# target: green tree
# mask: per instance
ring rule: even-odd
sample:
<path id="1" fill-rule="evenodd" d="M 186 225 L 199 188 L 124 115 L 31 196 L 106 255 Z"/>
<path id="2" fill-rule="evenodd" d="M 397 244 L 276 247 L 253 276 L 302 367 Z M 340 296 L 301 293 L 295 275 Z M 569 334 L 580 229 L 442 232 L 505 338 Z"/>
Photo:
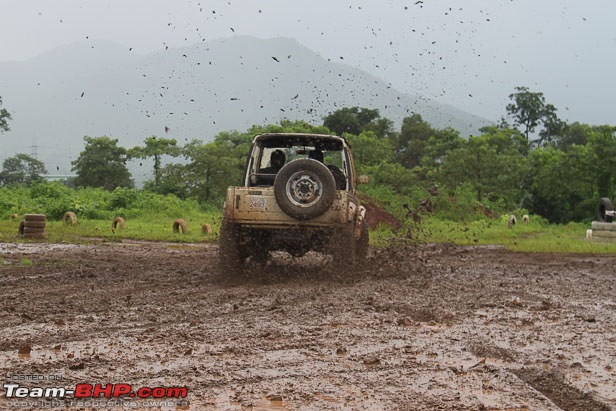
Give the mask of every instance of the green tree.
<path id="1" fill-rule="evenodd" d="M 184 199 L 188 198 L 190 195 L 189 188 L 191 175 L 190 177 L 186 164 L 182 164 L 170 163 L 172 164 L 167 164 L 160 169 L 160 180 L 158 184 L 156 184 L 155 180 L 146 181 L 144 184 L 144 189 L 162 194 L 172 194 L 179 198 Z"/>
<path id="2" fill-rule="evenodd" d="M 289 120 L 282 120 L 279 124 L 257 125 L 253 125 L 249 130 L 244 133 L 238 133 L 237 131 L 221 133 L 216 137 L 230 140 L 235 147 L 241 144 L 247 144 L 248 148 L 253 138 L 256 134 L 270 133 L 302 133 L 325 134 L 329 134 L 332 132 L 326 127 L 321 125 L 317 126 L 308 123 L 302 120 L 293 121 Z"/>
<path id="3" fill-rule="evenodd" d="M 543 129 L 539 133 L 539 138 L 536 145 L 540 146 L 560 140 L 566 132 L 568 127 L 567 123 L 559 119 L 556 114 L 556 110 L 554 106 L 550 104 L 546 105 L 546 111 L 543 120 Z"/>
<path id="4" fill-rule="evenodd" d="M 176 157 L 181 154 L 181 149 L 177 145 L 177 141 L 174 139 L 159 138 L 155 136 L 150 136 L 144 140 L 145 145 L 143 147 L 137 146 L 128 151 L 129 158 L 140 158 L 144 159 L 152 157 L 154 161 L 154 191 L 158 191 L 159 189 L 161 177 L 161 161 L 163 156 L 166 155 Z"/>
<path id="5" fill-rule="evenodd" d="M 592 166 L 592 175 L 594 176 L 596 184 L 596 196 L 613 198 L 615 192 L 616 178 L 616 127 L 607 125 L 595 126 L 590 128 L 589 138 L 586 146 L 588 150 L 589 161 Z"/>
<path id="6" fill-rule="evenodd" d="M 392 142 L 388 139 L 379 138 L 374 131 L 364 131 L 358 135 L 346 134 L 344 136 L 348 141 L 352 148 L 354 160 L 359 168 L 366 166 L 373 166 L 383 162 L 391 162 L 393 159 L 393 149 Z"/>
<path id="7" fill-rule="evenodd" d="M 184 147 L 184 154 L 190 162 L 185 167 L 189 195 L 196 198 L 202 203 L 221 202 L 224 198 L 228 186 L 240 184 L 244 163 L 243 156 L 247 153 L 238 146 L 234 146 L 230 139 L 225 139 L 226 135 L 221 135 L 212 142 L 205 144 L 195 139 Z"/>
<path id="8" fill-rule="evenodd" d="M 83 187 L 102 187 L 109 191 L 113 190 L 117 187 L 133 187 L 130 173 L 125 165 L 128 158 L 128 154 L 126 149 L 117 145 L 118 139 L 112 139 L 106 136 L 100 137 L 93 137 L 85 136 L 84 140 L 86 144 L 84 149 L 76 160 L 72 161 L 72 171 L 76 171 L 75 185 Z"/>
<path id="9" fill-rule="evenodd" d="M 373 121 L 364 127 L 364 131 L 371 131 L 375 133 L 380 139 L 388 139 L 393 141 L 397 133 L 394 130 L 394 123 L 389 119 L 384 117 L 380 117 Z"/>
<path id="10" fill-rule="evenodd" d="M 382 138 L 389 137 L 392 133 L 393 127 L 393 123 L 389 120 L 380 116 L 378 109 L 371 109 L 356 107 L 349 108 L 345 107 L 327 115 L 324 119 L 323 125 L 336 134 L 340 136 L 346 133 L 357 136 L 364 131 L 372 131 L 376 133 L 378 137 Z"/>
<path id="11" fill-rule="evenodd" d="M 419 114 L 415 113 L 410 116 L 403 119 L 400 133 L 394 138 L 394 156 L 397 162 L 405 167 L 410 168 L 421 165 L 422 158 L 424 157 L 428 140 L 434 134 L 434 130 L 429 123 L 425 122 Z"/>
<path id="12" fill-rule="evenodd" d="M 565 223 L 571 221 L 579 221 L 592 218 L 599 197 L 613 198 L 616 191 L 616 127 L 607 125 L 599 126 L 591 126 L 575 123 L 568 126 L 563 135 L 556 143 L 544 148 L 533 150 L 530 155 L 530 173 L 533 177 L 531 181 L 529 201 L 524 205 L 532 212 L 538 214 L 555 223 Z"/>
<path id="13" fill-rule="evenodd" d="M 568 151 L 570 147 L 577 145 L 585 145 L 588 141 L 591 127 L 585 124 L 577 122 L 571 124 L 567 125 L 563 131 L 562 135 L 556 140 L 552 143 L 555 147 L 563 151 Z"/>
<path id="14" fill-rule="evenodd" d="M 509 95 L 509 99 L 514 101 L 506 106 L 507 113 L 513 118 L 514 125 L 523 127 L 522 131 L 527 141 L 530 143 L 530 134 L 534 133 L 536 129 L 539 125 L 543 125 L 543 130 L 539 133 L 540 137 L 537 142 L 539 146 L 551 140 L 557 134 L 563 132 L 564 124 L 556 115 L 556 107 L 547 103 L 542 92 L 532 92 L 526 87 L 515 87 L 516 92 Z"/>
<path id="15" fill-rule="evenodd" d="M 450 189 L 455 189 L 465 184 L 470 184 L 476 196 L 476 201 L 481 202 L 487 199 L 491 201 L 502 201 L 510 207 L 518 207 L 526 195 L 525 186 L 527 167 L 527 160 L 521 153 L 515 142 L 508 133 L 497 133 L 495 134 L 484 134 L 480 136 L 471 137 L 458 148 L 450 152 L 444 159 L 438 173 L 440 181 L 446 182 Z"/>
<path id="16" fill-rule="evenodd" d="M 553 147 L 539 148 L 531 152 L 529 156 L 531 173 L 533 177 L 530 189 L 530 198 L 524 205 L 531 212 L 542 216 L 554 223 L 565 223 L 575 220 L 581 220 L 592 216 L 596 202 L 593 195 L 595 182 L 592 173 L 591 158 L 586 147 L 582 146 L 574 146 L 566 153 Z"/>
<path id="17" fill-rule="evenodd" d="M 40 176 L 47 173 L 43 162 L 26 154 L 21 153 L 12 157 L 5 159 L 3 163 L 3 169 L 0 173 L 0 185 L 10 185 L 21 184 L 30 185 L 34 182 L 41 181 L 44 179 Z"/>
<path id="18" fill-rule="evenodd" d="M 429 136 L 424 148 L 421 163 L 428 168 L 435 168 L 440 165 L 448 153 L 460 147 L 465 141 L 460 135 L 458 131 L 451 128 L 446 128 L 442 130 L 434 130 L 434 133 Z"/>
<path id="19" fill-rule="evenodd" d="M 369 167 L 362 171 L 368 173 L 371 177 L 371 185 L 378 186 L 387 186 L 392 188 L 397 194 L 405 196 L 416 190 L 419 185 L 419 182 L 415 173 L 411 170 L 397 163 L 392 163 L 383 161 L 377 165 Z"/>
<path id="20" fill-rule="evenodd" d="M 480 128 L 480 132 L 488 138 L 490 144 L 496 148 L 500 152 L 511 149 L 516 150 L 521 154 L 525 156 L 529 153 L 530 147 L 524 135 L 518 130 L 514 128 L 510 128 L 505 125 L 501 125 L 499 126 L 488 126 Z"/>
<path id="21" fill-rule="evenodd" d="M 8 121 L 12 119 L 10 114 L 6 109 L 2 108 L 1 110 L 0 108 L 0 133 L 8 131 L 10 131 L 10 128 L 8 124 Z M 0 107 L 2 107 L 2 98 L 0 95 Z"/>

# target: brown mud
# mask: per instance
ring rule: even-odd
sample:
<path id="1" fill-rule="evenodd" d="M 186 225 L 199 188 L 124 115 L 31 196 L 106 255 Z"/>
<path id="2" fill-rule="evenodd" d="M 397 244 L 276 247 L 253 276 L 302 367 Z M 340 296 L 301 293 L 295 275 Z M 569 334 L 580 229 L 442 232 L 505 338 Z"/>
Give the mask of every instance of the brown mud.
<path id="1" fill-rule="evenodd" d="M 410 410 L 616 410 L 616 256 L 513 253 L 497 247 L 460 247 L 448 245 L 426 245 L 415 248 L 371 249 L 367 262 L 351 272 L 329 270 L 326 257 L 312 252 L 298 260 L 277 252 L 268 263 L 241 274 L 225 272 L 217 267 L 217 246 L 126 242 L 81 246 L 41 243 L 0 245 L 0 371 L 4 383 L 74 388 L 78 383 L 127 383 L 139 387 L 188 387 L 188 402 L 172 399 L 162 406 L 131 409 L 212 410 Z M 0 409 L 29 409 L 23 398 L 18 406 L 1 391 Z M 69 398 L 56 409 L 92 409 L 87 405 L 69 405 Z M 24 375 L 38 375 L 41 382 L 21 381 Z"/>

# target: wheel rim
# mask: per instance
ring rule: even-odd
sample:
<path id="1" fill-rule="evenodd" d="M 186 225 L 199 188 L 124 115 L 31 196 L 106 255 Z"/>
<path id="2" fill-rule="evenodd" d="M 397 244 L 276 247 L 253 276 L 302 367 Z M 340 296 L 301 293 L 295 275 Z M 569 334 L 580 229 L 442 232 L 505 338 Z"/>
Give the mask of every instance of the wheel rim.
<path id="1" fill-rule="evenodd" d="M 292 175 L 287 182 L 286 187 L 286 193 L 288 198 L 292 204 L 298 207 L 310 207 L 317 203 L 321 199 L 323 192 L 323 185 L 320 179 L 312 173 L 307 173 L 303 170 Z"/>

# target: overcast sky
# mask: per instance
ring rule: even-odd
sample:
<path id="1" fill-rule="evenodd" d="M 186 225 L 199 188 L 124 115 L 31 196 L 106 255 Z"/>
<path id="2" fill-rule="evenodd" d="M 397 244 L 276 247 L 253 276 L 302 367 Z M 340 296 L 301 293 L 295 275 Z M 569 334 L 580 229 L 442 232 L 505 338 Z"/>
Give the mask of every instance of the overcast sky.
<path id="1" fill-rule="evenodd" d="M 616 67 L 616 0 L 429 0 L 419 1 L 259 0 L 190 1 L 145 0 L 0 0 L 0 61 L 24 60 L 64 44 L 101 39 L 113 41 L 142 54 L 170 47 L 183 47 L 197 42 L 242 34 L 263 38 L 290 37 L 327 58 L 363 69 L 383 79 L 400 91 L 416 93 L 496 121 L 504 114 L 508 98 L 516 86 L 527 86 L 533 91 L 543 92 L 548 102 L 555 105 L 562 120 L 616 125 L 616 82 L 613 78 Z"/>

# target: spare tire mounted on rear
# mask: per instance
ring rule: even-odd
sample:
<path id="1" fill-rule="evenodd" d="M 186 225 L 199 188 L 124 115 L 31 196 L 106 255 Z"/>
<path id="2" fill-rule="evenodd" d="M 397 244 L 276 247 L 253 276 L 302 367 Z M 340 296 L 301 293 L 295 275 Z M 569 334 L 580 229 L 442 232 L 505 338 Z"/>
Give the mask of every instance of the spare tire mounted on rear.
<path id="1" fill-rule="evenodd" d="M 330 170 L 321 162 L 311 159 L 296 159 L 286 164 L 278 173 L 274 182 L 274 192 L 276 200 L 281 209 L 288 215 L 299 220 L 307 220 L 321 215 L 327 211 L 334 201 L 336 186 L 334 178 Z"/>

